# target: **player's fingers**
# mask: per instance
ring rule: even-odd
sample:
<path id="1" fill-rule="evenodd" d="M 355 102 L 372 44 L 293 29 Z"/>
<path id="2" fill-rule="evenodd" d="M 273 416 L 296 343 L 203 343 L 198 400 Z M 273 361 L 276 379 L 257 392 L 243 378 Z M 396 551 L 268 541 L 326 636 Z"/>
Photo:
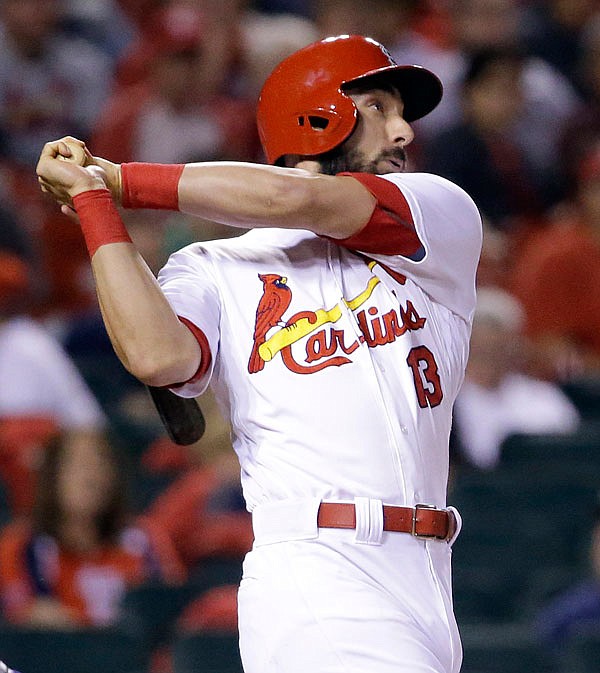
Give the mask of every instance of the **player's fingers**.
<path id="1" fill-rule="evenodd" d="M 88 163 L 89 156 L 91 156 L 84 143 L 71 137 L 66 137 L 59 142 L 59 146 L 60 152 L 57 156 L 57 158 L 69 161 L 83 167 Z"/>
<path id="2" fill-rule="evenodd" d="M 47 193 L 52 195 L 54 192 L 54 188 L 42 178 L 38 176 L 38 182 L 43 193 Z"/>
<path id="3" fill-rule="evenodd" d="M 42 177 L 38 175 L 38 181 L 41 187 L 42 191 L 52 194 L 56 193 L 57 189 L 55 185 Z"/>
<path id="4" fill-rule="evenodd" d="M 75 210 L 70 205 L 66 204 L 62 204 L 61 207 L 61 212 L 74 222 L 79 222 L 79 219 Z"/>
<path id="5" fill-rule="evenodd" d="M 70 156 L 70 151 L 68 147 L 62 140 L 58 140 L 45 143 L 42 149 L 40 156 L 40 161 L 44 159 L 55 158 L 59 155 L 66 156 Z"/>
<path id="6" fill-rule="evenodd" d="M 72 136 L 66 136 L 60 139 L 68 148 L 70 155 L 69 155 L 71 159 L 75 159 L 78 164 L 82 166 L 94 165 L 96 162 L 95 158 L 87 147 L 84 141 L 81 140 Z"/>
<path id="7" fill-rule="evenodd" d="M 40 188 L 43 193 L 47 194 L 60 204 L 69 203 L 71 202 L 69 195 L 65 189 L 52 184 L 53 183 L 48 182 L 42 178 L 38 176 L 38 181 Z"/>
<path id="8" fill-rule="evenodd" d="M 64 136 L 62 138 L 45 143 L 40 154 L 40 158 L 56 158 L 57 156 L 70 157 L 74 154 L 81 154 L 85 155 L 85 144 L 80 140 L 71 136 Z"/>
<path id="9" fill-rule="evenodd" d="M 85 142 L 75 137 L 68 135 L 58 139 L 61 141 L 73 146 L 78 146 L 82 148 L 85 148 Z"/>
<path id="10" fill-rule="evenodd" d="M 86 160 L 86 165 L 95 164 L 95 158 L 85 144 L 84 143 L 83 149 L 85 154 Z"/>

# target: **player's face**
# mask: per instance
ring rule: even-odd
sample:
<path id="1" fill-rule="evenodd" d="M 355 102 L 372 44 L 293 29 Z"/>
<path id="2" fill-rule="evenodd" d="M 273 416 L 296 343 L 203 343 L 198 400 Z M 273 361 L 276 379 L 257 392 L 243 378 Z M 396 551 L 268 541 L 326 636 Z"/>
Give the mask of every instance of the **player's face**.
<path id="1" fill-rule="evenodd" d="M 399 92 L 392 90 L 373 89 L 368 91 L 348 92 L 355 104 L 359 114 L 357 125 L 353 133 L 342 146 L 339 159 L 344 165 L 340 170 L 381 174 L 405 171 L 407 161 L 406 148 L 415 137 L 411 127 L 403 117 L 404 105 Z"/>

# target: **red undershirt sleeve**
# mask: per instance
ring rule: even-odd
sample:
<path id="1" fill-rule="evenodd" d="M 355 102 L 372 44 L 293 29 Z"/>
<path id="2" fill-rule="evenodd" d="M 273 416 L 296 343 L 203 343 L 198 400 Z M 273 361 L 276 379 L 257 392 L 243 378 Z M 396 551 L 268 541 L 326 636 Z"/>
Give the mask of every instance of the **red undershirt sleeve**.
<path id="1" fill-rule="evenodd" d="M 373 174 L 344 172 L 339 174 L 353 177 L 366 187 L 377 200 L 375 209 L 368 223 L 360 231 L 345 239 L 327 238 L 344 247 L 368 253 L 387 255 L 401 255 L 408 258 L 420 258 L 423 247 L 416 231 L 415 225 L 409 205 L 398 186 L 388 180 Z"/>

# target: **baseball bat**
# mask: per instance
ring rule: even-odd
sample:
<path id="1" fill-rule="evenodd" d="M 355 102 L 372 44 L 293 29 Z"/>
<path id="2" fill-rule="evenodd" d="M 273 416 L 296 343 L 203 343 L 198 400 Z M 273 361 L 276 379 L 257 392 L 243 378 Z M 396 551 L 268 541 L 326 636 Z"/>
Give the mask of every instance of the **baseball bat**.
<path id="1" fill-rule="evenodd" d="M 206 425 L 203 413 L 197 402 L 194 398 L 183 398 L 175 395 L 170 389 L 151 386 L 146 386 L 163 425 L 170 439 L 176 444 L 185 446 L 195 443 L 203 436 Z"/>

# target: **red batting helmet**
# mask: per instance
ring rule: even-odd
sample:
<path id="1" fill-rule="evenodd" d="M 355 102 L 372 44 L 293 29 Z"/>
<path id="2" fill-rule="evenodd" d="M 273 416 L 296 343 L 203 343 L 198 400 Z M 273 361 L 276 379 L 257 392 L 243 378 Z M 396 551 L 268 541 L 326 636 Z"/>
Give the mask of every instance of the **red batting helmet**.
<path id="1" fill-rule="evenodd" d="M 404 104 L 404 118 L 410 122 L 425 116 L 437 106 L 442 96 L 441 81 L 429 70 L 417 65 L 397 65 L 385 48 L 373 39 L 356 35 L 343 35 L 325 39 L 307 46 L 282 61 L 266 80 L 258 100 L 257 120 L 260 137 L 268 163 L 274 163 L 284 155 L 291 154 L 314 156 L 331 150 L 349 137 L 357 122 L 358 113 L 354 103 L 344 90 L 360 84 L 383 82 L 395 86 L 401 93 Z"/>

